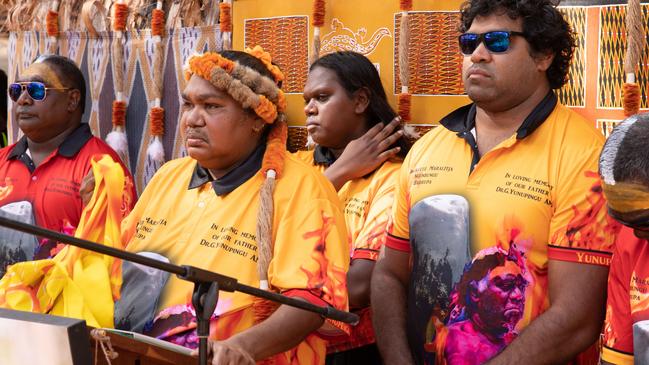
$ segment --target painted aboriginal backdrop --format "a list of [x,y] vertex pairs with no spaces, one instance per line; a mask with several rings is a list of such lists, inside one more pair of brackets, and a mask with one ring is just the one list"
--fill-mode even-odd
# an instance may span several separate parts
[[[560,101],[590,119],[607,135],[615,123],[624,118],[621,95],[624,78],[623,64],[626,46],[626,2],[614,1],[599,1],[563,0],[560,5],[577,34],[578,42],[569,83],[559,91]],[[457,46],[457,24],[460,1],[444,0],[414,0],[413,10],[410,14],[411,36],[408,55],[410,76],[409,90],[412,95],[412,123],[424,130],[437,124],[438,120],[456,107],[469,102],[464,94],[460,73],[462,59]],[[265,0],[240,0],[235,2],[234,23],[234,48],[260,43],[271,49],[281,67],[289,70],[289,92],[298,93],[289,97],[289,105],[293,148],[300,147],[305,133],[300,127],[305,119],[301,110],[303,103],[295,85],[303,85],[308,69],[308,57],[311,47],[313,29],[310,25],[312,16],[311,1],[275,0],[270,7]],[[345,1],[328,0],[326,4],[325,24],[321,31],[322,46],[321,54],[343,49],[361,52],[370,58],[377,66],[392,103],[396,108],[396,96],[401,90],[397,52],[401,14],[398,0],[367,0]],[[647,58],[649,54],[645,46],[637,74],[641,90],[641,109],[647,108]],[[642,4],[646,32],[649,5]]]
[[[578,34],[578,45],[571,71],[570,81],[559,93],[560,100],[592,121],[606,134],[623,117],[621,91],[624,78],[623,63],[626,46],[625,3],[574,0],[561,2],[561,8]],[[436,125],[437,121],[451,110],[469,102],[463,91],[460,75],[461,57],[456,43],[459,0],[415,0],[411,18],[411,39],[409,47],[409,90],[412,95],[412,123],[424,131]],[[234,50],[259,44],[272,53],[274,60],[288,76],[283,86],[288,94],[291,149],[303,148],[306,136],[301,91],[306,80],[313,36],[312,17],[312,0],[237,0],[232,3],[232,37]],[[396,95],[401,89],[397,51],[401,13],[398,0],[328,0],[326,4],[325,23],[321,30],[321,54],[342,50],[353,50],[364,54],[371,59],[379,70],[391,101],[396,107]],[[125,94],[128,104],[125,129],[128,139],[129,165],[136,178],[139,193],[143,189],[146,151],[151,135],[148,125],[148,112],[153,105],[153,58],[154,42],[150,30],[127,30],[122,69],[124,74]],[[88,93],[85,120],[89,122],[95,134],[105,138],[111,129],[111,104],[115,97],[115,68],[110,49],[114,33],[103,31],[91,36],[85,30],[60,32],[58,52],[75,60],[86,76]],[[178,99],[183,85],[182,66],[187,57],[194,52],[222,49],[222,38],[217,24],[211,23],[201,27],[173,28],[162,37],[165,55],[162,106],[165,110],[163,145],[166,160],[183,155],[177,128],[179,117]],[[9,80],[14,80],[37,55],[52,47],[45,31],[12,31],[9,44]],[[645,46],[637,74],[641,90],[641,109],[647,109],[648,52]],[[10,124],[10,140],[15,141],[19,136],[19,129]],[[649,5],[642,4],[646,32]]]

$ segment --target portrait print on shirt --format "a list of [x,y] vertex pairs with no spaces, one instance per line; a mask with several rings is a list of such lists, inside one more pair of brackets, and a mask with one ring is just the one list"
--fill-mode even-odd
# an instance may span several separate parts
[[525,252],[513,242],[505,249],[501,243],[479,250],[475,255],[471,254],[469,207],[468,200],[458,195],[435,195],[422,200],[413,206],[409,216],[413,259],[413,266],[408,298],[408,331],[412,351],[423,364],[482,364],[501,352],[519,333],[518,323],[524,317],[526,292],[533,280],[527,269]]

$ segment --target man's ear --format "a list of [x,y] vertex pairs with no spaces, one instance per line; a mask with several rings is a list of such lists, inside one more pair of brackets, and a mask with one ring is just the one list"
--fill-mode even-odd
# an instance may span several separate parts
[[552,63],[555,57],[555,54],[551,52],[538,52],[534,57],[537,67],[537,69],[541,72],[545,72],[548,70]]
[[354,98],[355,106],[355,112],[358,114],[364,114],[369,105],[370,101],[370,91],[365,87],[364,87],[356,91]]
[[263,130],[266,124],[264,120],[257,116],[256,115],[252,122],[252,128],[253,132],[257,133],[261,133]]
[[477,287],[477,282],[473,279],[467,286],[468,293],[470,296],[472,302],[475,303],[479,300],[479,291]]
[[81,100],[81,95],[79,90],[77,89],[73,89],[68,92],[68,103],[67,108],[68,112],[73,112],[79,107]]

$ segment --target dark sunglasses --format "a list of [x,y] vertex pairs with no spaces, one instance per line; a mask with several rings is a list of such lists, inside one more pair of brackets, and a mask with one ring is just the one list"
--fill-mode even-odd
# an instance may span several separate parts
[[15,102],[17,102],[19,98],[26,89],[28,94],[34,101],[43,101],[47,94],[47,90],[68,90],[71,88],[54,88],[46,87],[44,83],[36,81],[28,82],[13,83],[8,86],[8,94],[11,99]]
[[492,31],[480,34],[472,33],[464,33],[459,36],[459,44],[461,52],[465,55],[471,55],[479,45],[483,41],[485,46],[491,53],[501,53],[507,51],[511,45],[511,36],[518,36],[525,37],[524,33],[515,31]]

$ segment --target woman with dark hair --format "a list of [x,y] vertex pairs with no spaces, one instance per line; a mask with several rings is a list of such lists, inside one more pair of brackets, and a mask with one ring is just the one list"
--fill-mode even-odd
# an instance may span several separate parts
[[[180,126],[188,156],[167,162],[155,175],[142,194],[138,203],[122,225],[122,231],[128,250],[135,252],[152,252],[169,258],[172,262],[195,266],[236,278],[240,283],[302,299],[318,305],[346,310],[347,301],[344,277],[349,262],[344,221],[336,194],[324,177],[286,152],[285,97],[279,86],[283,77],[281,71],[269,61],[270,55],[258,47],[248,53],[233,51],[197,55],[190,58],[186,69],[187,83],[182,93]],[[327,323],[319,315],[284,305],[279,306],[240,292],[220,292],[217,306],[210,320],[211,350],[214,364],[250,364],[267,359],[273,363],[319,365],[325,362],[326,342],[313,333]],[[144,327],[144,333],[188,347],[197,347],[196,318],[191,304],[192,284],[171,276],[164,285],[159,301],[152,299],[154,313]],[[141,310],[138,306],[119,303],[121,318],[116,318],[116,323],[134,323],[131,313]]]
[[380,364],[381,360],[376,347],[370,316],[369,287],[372,270],[384,240],[384,235],[393,199],[397,173],[409,146],[401,129],[391,133],[401,122],[387,100],[378,72],[372,63],[364,56],[358,53],[345,51],[325,55],[312,64],[304,91],[306,125],[310,136],[316,144],[315,150],[298,152],[299,157],[323,172],[336,188],[343,204],[348,233],[349,243],[352,248],[350,269],[347,278],[350,307],[361,316],[361,322],[353,328],[350,336],[340,336],[329,340],[327,364]]

